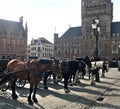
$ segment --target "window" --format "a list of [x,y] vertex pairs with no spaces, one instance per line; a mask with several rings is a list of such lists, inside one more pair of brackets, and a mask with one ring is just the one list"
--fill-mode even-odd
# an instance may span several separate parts
[[118,47],[115,45],[113,45],[112,48],[112,52],[113,54],[117,54],[118,52]]

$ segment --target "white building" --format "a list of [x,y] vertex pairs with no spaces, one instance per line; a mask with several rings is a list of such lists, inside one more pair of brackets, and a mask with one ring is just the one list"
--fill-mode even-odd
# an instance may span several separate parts
[[53,54],[54,45],[46,39],[42,37],[41,38],[35,39],[32,40],[30,45],[28,47],[28,57],[37,57],[39,59],[44,59],[53,57],[54,52]]

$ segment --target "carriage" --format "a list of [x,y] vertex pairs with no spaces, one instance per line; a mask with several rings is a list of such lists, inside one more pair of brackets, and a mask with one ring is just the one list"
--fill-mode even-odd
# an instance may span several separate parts
[[[8,73],[7,69],[7,65],[9,61],[6,59],[0,59],[0,80],[5,77]],[[26,82],[27,81],[23,80],[18,79],[16,83],[16,86],[19,88],[23,88],[25,86]],[[0,90],[2,91],[6,91],[9,87],[10,83],[9,85],[9,82],[6,82],[0,85]]]
[[[22,61],[16,58],[17,59],[13,59],[7,63],[6,67],[7,69],[4,74],[1,74],[0,79],[0,86],[3,86],[3,84],[6,84],[6,91],[9,86],[5,83],[8,83],[9,82],[11,87],[12,93],[12,97],[13,99],[17,99],[18,98],[15,87],[16,83],[18,79],[21,80],[27,80],[29,83],[30,85],[29,92],[30,90],[29,94],[28,99],[27,99],[29,104],[32,105],[33,103],[37,103],[38,101],[36,97],[37,86],[42,79],[42,75],[46,72],[52,67],[54,60],[52,59],[44,59],[36,60],[38,59],[33,59],[27,62]],[[54,73],[56,73],[57,77],[59,77],[59,73],[58,75],[55,71]],[[56,68],[56,67],[57,66],[53,67]]]
[[[10,73],[6,69],[7,68],[8,60],[5,59],[4,60],[2,59],[2,60],[0,60],[0,80],[3,78],[7,75],[7,73]],[[17,88],[23,88],[26,85],[26,83],[28,83],[28,80],[20,79],[18,78],[16,82],[16,86]],[[0,89],[1,91],[6,91],[9,88],[10,85],[9,82],[6,81],[7,82],[0,85]],[[52,74],[48,75],[47,81],[50,79]],[[54,67],[53,67],[55,65],[51,66],[53,70],[54,69],[56,71],[56,67],[55,67],[55,69],[54,69]],[[42,77],[44,82],[44,75],[42,75]],[[17,73],[17,72],[11,72],[14,73],[13,77],[15,75],[15,73]],[[37,59],[32,57],[32,58],[30,57],[30,59]],[[57,80],[60,80],[57,78]],[[57,60],[55,60],[57,62]],[[26,64],[28,63],[26,62]],[[57,72],[59,72],[58,70]],[[56,75],[58,77],[58,76]],[[56,65],[55,66],[56,66]],[[58,68],[57,69],[58,69]]]

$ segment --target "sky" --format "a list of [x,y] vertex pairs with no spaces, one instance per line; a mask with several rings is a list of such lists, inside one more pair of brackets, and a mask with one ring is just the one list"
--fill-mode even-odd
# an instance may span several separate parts
[[[58,33],[59,35],[59,37],[71,27],[81,26],[81,0],[0,0],[0,19],[4,19],[14,21],[19,21],[19,17],[23,16],[24,26],[27,21],[28,29],[28,45],[32,39],[36,39],[40,37],[43,37],[53,43],[54,41],[54,33]],[[120,21],[120,0],[112,0],[113,4],[113,21]]]

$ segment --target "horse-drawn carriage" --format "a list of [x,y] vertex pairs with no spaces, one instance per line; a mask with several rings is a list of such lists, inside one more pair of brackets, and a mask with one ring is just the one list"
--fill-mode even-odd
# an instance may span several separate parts
[[[0,80],[2,80],[8,73],[7,69],[7,65],[9,61],[6,59],[0,59]],[[23,80],[18,79],[16,83],[16,86],[20,88],[23,88],[25,86],[26,82],[27,81]],[[8,83],[10,82],[6,82],[0,85],[0,90],[2,91],[6,91],[8,89],[10,84]]]
[[[28,102],[29,104],[33,104],[33,102],[38,102],[37,98],[36,97],[37,86],[42,79],[42,75],[50,69],[53,64],[54,60],[52,59],[42,59],[38,60],[34,59],[27,62],[27,63],[18,59],[14,59],[10,61],[6,64],[7,71],[4,71],[1,73],[6,72],[3,74],[1,74],[0,79],[0,87],[3,87],[4,83],[6,85],[6,89],[2,88],[3,92],[5,89],[6,91],[9,86],[8,87],[7,83],[10,82],[10,84],[12,92],[12,97],[13,99],[17,99],[18,97],[15,90],[15,87],[17,80],[24,80],[29,82],[30,86],[30,92],[28,98]],[[56,66],[54,67],[53,65],[53,68],[56,68]],[[33,92],[33,97],[32,95]],[[54,73],[56,73],[55,71]],[[57,76],[59,76],[58,74]]]

